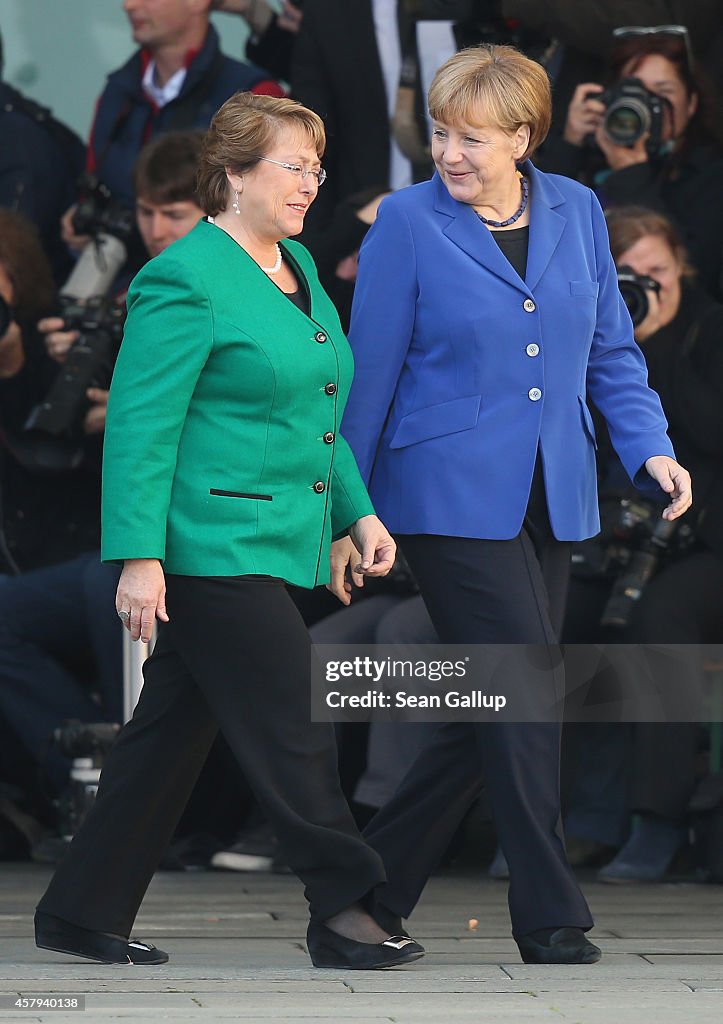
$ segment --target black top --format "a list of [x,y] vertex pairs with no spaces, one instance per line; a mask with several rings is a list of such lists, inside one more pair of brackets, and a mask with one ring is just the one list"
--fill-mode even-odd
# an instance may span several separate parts
[[503,253],[523,281],[526,273],[529,238],[529,226],[505,230],[492,230],[491,233]]
[[310,307],[308,295],[305,290],[298,285],[294,292],[284,292],[287,298],[299,308],[305,315],[310,316]]

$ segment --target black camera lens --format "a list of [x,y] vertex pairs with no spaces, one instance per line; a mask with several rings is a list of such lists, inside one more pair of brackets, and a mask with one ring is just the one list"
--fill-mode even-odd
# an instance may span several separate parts
[[631,146],[649,131],[651,122],[649,110],[642,104],[631,98],[626,98],[611,106],[606,112],[604,122],[604,129],[607,134],[618,146]]
[[636,274],[629,266],[620,266],[618,270],[618,283],[620,292],[631,316],[634,328],[638,326],[645,320],[649,312],[650,305],[648,292],[660,292],[660,284],[649,276]]

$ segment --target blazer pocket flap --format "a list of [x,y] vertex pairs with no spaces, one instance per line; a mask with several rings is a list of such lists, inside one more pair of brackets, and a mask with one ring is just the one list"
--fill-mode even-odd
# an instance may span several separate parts
[[570,281],[570,291],[571,295],[592,298],[597,298],[599,291],[599,285],[597,281],[582,280],[577,281]]
[[470,429],[476,425],[479,415],[481,395],[474,395],[412,411],[401,419],[389,445],[391,449],[402,448],[426,440]]
[[209,488],[209,494],[217,496],[228,497],[245,499],[271,501],[273,499],[271,495],[256,493],[241,492],[217,488]]
[[596,448],[597,448],[596,432],[591,412],[585,400],[582,396],[578,396],[578,400],[581,408],[583,423],[587,432]]

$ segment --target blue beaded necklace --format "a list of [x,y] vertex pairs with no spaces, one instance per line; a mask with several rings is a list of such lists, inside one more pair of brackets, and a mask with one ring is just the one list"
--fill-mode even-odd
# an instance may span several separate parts
[[519,207],[515,213],[505,220],[501,221],[496,221],[485,217],[477,212],[477,215],[482,222],[489,226],[499,228],[508,226],[516,222],[524,213],[528,204],[529,194],[529,186],[528,179],[521,174],[520,179],[522,199]]

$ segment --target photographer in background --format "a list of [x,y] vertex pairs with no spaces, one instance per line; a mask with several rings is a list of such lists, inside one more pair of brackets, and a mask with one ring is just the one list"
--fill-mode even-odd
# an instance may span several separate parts
[[[60,565],[37,559],[29,565],[17,555],[23,569],[35,569],[17,576],[0,576],[0,711],[34,759],[43,766],[53,790],[59,794],[67,783],[70,761],[51,741],[54,729],[65,720],[121,722],[122,714],[122,635],[113,605],[119,570],[116,566],[101,563],[98,548],[99,516],[99,478],[95,476],[93,501],[88,510],[93,532],[77,536],[79,555],[69,549]],[[133,173],[137,194],[136,221],[150,257],[190,231],[203,215],[196,196],[196,175],[202,140],[201,133],[168,133],[143,149]],[[49,380],[35,373],[28,388],[19,388],[24,383],[13,326],[0,344],[0,377],[3,365],[15,371],[13,379],[0,380],[0,406],[5,416],[7,392],[14,401],[13,427],[18,437],[30,407],[46,394],[48,384],[77,338],[77,333],[52,329],[64,325],[57,317],[40,321],[53,362],[36,334],[36,362],[48,373]],[[4,222],[13,216],[0,210],[0,271],[6,262],[6,253],[14,256],[9,275],[25,282],[25,292],[6,295],[20,309],[23,295],[44,295],[48,301],[23,311],[30,320],[47,305],[53,294],[38,251],[28,252],[32,230],[18,223],[11,239]],[[26,528],[38,537],[38,551],[42,551],[42,535],[64,534],[66,514],[46,496],[39,509],[26,516]],[[83,429],[100,451],[107,399],[106,388],[94,388],[88,393],[89,405],[80,412]],[[70,502],[79,498],[74,481],[61,476],[49,478],[62,483],[61,497]],[[30,487],[42,493],[43,475],[27,475]],[[8,451],[5,465],[13,465],[13,455]],[[152,337],[147,358],[152,359]]]
[[[133,183],[135,194],[135,224],[143,243],[146,255],[150,257],[157,255],[171,243],[187,234],[203,215],[195,193],[195,178],[202,138],[201,132],[172,132],[158,138],[143,148],[134,168]],[[62,317],[42,318],[37,327],[44,334],[49,355],[58,363],[64,363],[71,346],[77,342],[80,333],[76,330],[65,330]],[[93,388],[88,391],[89,408],[83,424],[87,433],[103,432],[108,394],[108,388]],[[116,297],[118,302],[125,302],[125,286]]]
[[[573,571],[563,641],[575,643],[686,644],[719,643],[723,638],[720,610],[723,586],[723,308],[695,285],[682,242],[673,225],[658,213],[637,207],[611,209],[607,216],[611,247],[635,325],[635,336],[646,359],[650,385],[659,394],[677,455],[691,470],[697,506],[658,547],[657,568],[637,600],[609,598],[626,569],[595,575],[594,566],[607,561],[579,547],[573,551]],[[659,881],[685,839],[685,812],[694,787],[699,740],[700,680],[693,672],[675,681],[675,692],[660,692],[670,723],[566,726],[567,760],[574,782],[567,801],[566,835],[592,845],[619,846],[629,828],[631,813],[637,816],[632,832],[612,862],[601,869],[599,879],[612,882]],[[606,533],[604,522],[620,518],[620,498],[634,496],[618,486],[622,472],[606,436],[599,433],[599,469],[603,534],[589,543],[603,548],[603,556],[621,541]],[[601,627],[601,620],[618,619],[618,626]],[[644,504],[638,495],[633,498],[642,513]],[[605,508],[616,509],[618,514],[604,515]],[[635,536],[629,544],[635,554]]]
[[723,146],[713,98],[694,60],[687,31],[683,26],[670,25],[650,28],[634,26],[614,30],[606,83],[584,82],[577,87],[570,104],[562,135],[550,135],[537,163],[545,170],[576,178],[594,188],[604,206],[640,204],[669,216],[678,227],[698,273],[700,285],[720,298],[723,248],[723,197],[719,185],[723,172]]
[[[209,19],[213,0],[124,0],[122,5],[128,17],[134,41],[139,47],[126,63],[110,75],[97,104],[88,148],[86,170],[108,189],[114,203],[123,208],[132,209],[135,199],[132,183],[133,166],[144,144],[164,132],[206,128],[213,114],[228,97],[238,90],[277,96],[285,95],[282,87],[258,66],[232,59],[221,52],[218,36]],[[63,217],[63,236],[72,249],[81,250],[89,241],[74,221],[75,207],[71,207]]]
[[23,425],[32,408],[44,398],[59,372],[45,351],[42,337],[34,325],[37,317],[51,308],[55,296],[51,270],[33,226],[19,214],[0,208],[0,291],[4,300],[6,325],[0,340],[0,552],[0,572],[26,570],[58,562],[97,546],[99,533],[100,449],[90,438],[84,446],[84,464],[50,474],[38,472],[26,443]]

